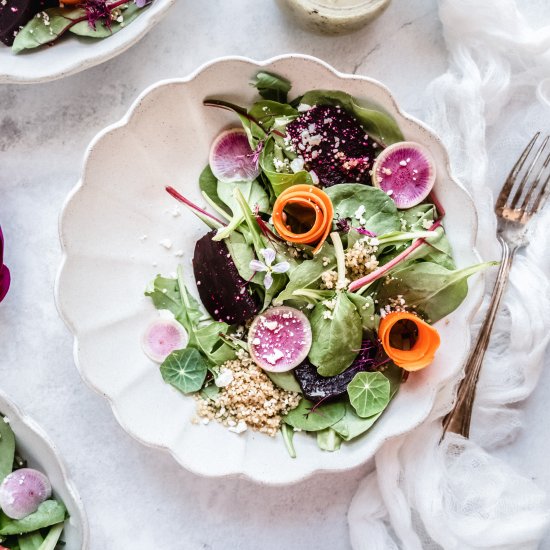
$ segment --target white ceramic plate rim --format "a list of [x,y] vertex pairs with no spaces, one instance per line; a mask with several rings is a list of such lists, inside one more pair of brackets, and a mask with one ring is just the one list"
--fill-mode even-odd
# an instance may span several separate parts
[[[76,511],[76,518],[74,510],[70,517],[78,522],[81,527],[83,540],[81,550],[87,550],[89,547],[89,526],[87,516],[81,499],[72,480],[70,478],[65,463],[55,445],[49,437],[37,423],[30,417],[22,412],[4,392],[0,390],[0,412],[12,421],[14,417],[31,432],[35,440],[40,440],[48,447],[52,457],[54,458],[61,473],[62,480],[65,488],[69,494]],[[40,460],[39,457],[30,457],[23,458]],[[17,446],[18,433],[15,431],[16,445]],[[49,472],[45,472],[47,476]]]
[[[475,245],[477,236],[478,214],[471,196],[461,183],[453,176],[447,151],[433,130],[421,121],[402,110],[389,90],[377,80],[359,75],[352,75],[340,72],[325,62],[312,56],[300,54],[285,54],[262,61],[258,61],[242,56],[228,56],[217,58],[201,66],[185,78],[178,78],[162,80],[148,87],[134,102],[124,117],[119,121],[107,127],[92,140],[85,155],[83,166],[83,175],[88,160],[97,144],[108,134],[128,124],[138,109],[143,99],[155,89],[175,83],[183,83],[191,81],[204,70],[214,65],[228,61],[241,61],[261,68],[286,59],[300,59],[319,64],[339,78],[369,82],[383,90],[387,95],[398,114],[428,132],[441,147],[447,172],[452,183],[464,193],[471,205],[474,221],[469,242],[474,255],[479,259],[480,257]],[[295,475],[286,473],[279,481],[272,478],[266,480],[243,471],[223,472],[205,472],[184,457],[175,453],[170,447],[145,440],[129,426],[118,409],[115,401],[101,389],[91,382],[80,365],[78,352],[79,346],[78,335],[70,318],[70,313],[61,307],[60,292],[60,281],[67,257],[63,227],[63,217],[72,200],[84,184],[81,178],[66,199],[59,218],[59,232],[62,250],[62,259],[56,279],[55,295],[58,311],[69,329],[74,335],[74,356],[76,365],[84,381],[95,391],[107,399],[117,420],[130,435],[145,445],[168,451],[179,464],[196,474],[207,477],[241,477],[266,485],[279,486],[302,481],[317,473],[335,473],[345,471],[360,466],[369,460],[370,456],[364,457],[348,462],[345,466],[325,468],[317,467],[304,474]],[[382,439],[376,447],[375,452],[387,441],[415,429],[425,421],[434,405],[438,389],[433,387],[429,396],[426,396],[424,410],[418,413],[416,422],[408,424],[404,429]],[[470,294],[474,294],[469,313],[462,328],[469,341],[470,335],[470,324],[481,303],[483,294],[481,280],[474,291],[470,290]],[[446,378],[439,379],[439,387],[452,379],[458,373],[458,368]],[[467,347],[460,357],[456,357],[456,363],[462,365],[468,352]]]
[[[82,58],[75,57],[64,65],[51,71],[51,73],[38,77],[22,71],[3,72],[0,68],[0,83],[15,84],[29,84],[46,82],[64,78],[103,63],[121,54],[138,42],[158,23],[159,23],[176,0],[157,0],[143,14],[115,36],[119,37],[106,52]],[[24,55],[40,55],[40,52],[30,52]],[[89,49],[91,55],[93,50]],[[136,24],[140,19],[140,24]],[[110,40],[110,38],[100,40]]]

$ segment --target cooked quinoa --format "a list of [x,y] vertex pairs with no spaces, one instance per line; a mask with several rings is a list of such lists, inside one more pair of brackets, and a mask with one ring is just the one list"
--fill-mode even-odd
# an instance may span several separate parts
[[301,398],[298,393],[283,390],[277,387],[245,351],[241,350],[237,354],[237,358],[226,362],[220,368],[221,373],[228,370],[232,373],[232,380],[212,399],[206,399],[197,394],[197,415],[208,420],[216,420],[233,431],[240,432],[247,428],[267,434],[274,437],[281,426],[283,416],[298,405]]

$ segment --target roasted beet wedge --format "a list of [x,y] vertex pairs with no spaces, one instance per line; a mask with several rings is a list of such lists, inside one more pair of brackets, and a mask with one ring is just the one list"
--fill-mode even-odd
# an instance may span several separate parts
[[6,45],[11,46],[20,27],[24,26],[38,13],[46,9],[59,6],[58,0],[7,0],[4,2],[0,2],[0,41],[4,42]]
[[286,142],[293,151],[304,159],[304,165],[307,170],[314,171],[317,176],[322,187],[327,187],[341,183],[361,183],[370,184],[370,174],[375,158],[375,147],[374,143],[354,117],[340,106],[318,105],[310,109],[288,124],[286,128],[287,133]]
[[241,277],[224,242],[211,240],[216,231],[211,231],[198,240],[195,247],[193,262],[194,273],[200,298],[205,308],[214,319],[231,324],[242,324],[257,314],[260,308],[254,296],[250,293],[245,280]]
[[362,349],[350,367],[346,370],[338,375],[331,377],[324,377],[317,373],[317,369],[307,359],[294,369],[294,374],[302,390],[305,397],[312,402],[316,402],[333,399],[345,394],[347,390],[347,386],[358,372],[372,370],[377,363],[378,346],[374,343],[368,340],[363,340]]

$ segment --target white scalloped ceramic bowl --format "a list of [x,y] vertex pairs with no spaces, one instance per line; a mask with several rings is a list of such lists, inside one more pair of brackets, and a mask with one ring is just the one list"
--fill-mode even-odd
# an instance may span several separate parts
[[0,414],[7,418],[15,435],[17,452],[28,462],[29,466],[37,469],[46,474],[52,484],[54,495],[63,501],[70,515],[65,525],[63,539],[66,543],[67,550],[86,550],[89,546],[89,532],[87,518],[80,498],[71,480],[60,456],[53,443],[38,425],[31,419],[22,413],[19,409],[4,393],[0,391]]
[[[177,218],[169,214],[176,204],[163,189],[169,183],[201,203],[197,180],[208,159],[209,145],[222,128],[236,122],[229,112],[203,107],[203,98],[218,96],[246,106],[255,98],[255,91],[247,82],[261,67],[291,80],[293,96],[315,88],[344,90],[359,98],[364,97],[380,104],[396,118],[406,138],[426,144],[434,156],[439,176],[435,187],[441,202],[447,208],[446,225],[459,267],[479,261],[474,247],[477,224],[474,204],[463,188],[450,177],[447,154],[438,138],[425,125],[400,111],[387,88],[368,78],[341,74],[320,60],[291,54],[260,63],[242,58],[225,58],[206,65],[187,78],[163,81],[145,91],[122,121],[106,129],[90,144],[81,181],[68,198],[60,220],[60,235],[65,256],[57,280],[57,306],[75,337],[75,360],[85,381],[108,399],[118,420],[129,433],[144,444],[169,450],[178,462],[195,473],[210,476],[242,475],[265,484],[293,483],[319,471],[343,471],[368,461],[385,440],[411,430],[427,417],[438,389],[458,374],[470,344],[469,321],[479,304],[482,282],[474,279],[469,296],[460,308],[439,325],[443,343],[433,366],[411,377],[378,423],[367,435],[342,446],[340,452],[330,453],[319,451],[313,438],[296,434],[297,460],[288,456],[280,437],[272,438],[249,431],[239,436],[213,423],[205,427],[191,424],[196,402],[163,382],[156,366],[147,359],[140,348],[140,336],[155,313],[151,302],[142,295],[146,285],[157,273],[170,274],[182,258],[174,258],[174,250],[184,250],[183,264],[189,268],[195,241],[207,230],[187,211]],[[174,247],[168,251],[159,246],[160,239],[171,238]]]
[[72,35],[63,39],[53,46],[14,55],[9,48],[0,43],[0,83],[39,83],[58,79],[74,74],[102,63],[122,53],[143,38],[151,28],[161,20],[176,0],[156,0],[143,13],[124,29],[108,38],[99,40],[95,39],[80,38]]

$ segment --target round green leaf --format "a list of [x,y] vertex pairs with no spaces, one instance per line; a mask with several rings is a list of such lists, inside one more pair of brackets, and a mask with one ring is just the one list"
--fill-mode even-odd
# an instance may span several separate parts
[[363,418],[367,418],[377,414],[385,409],[390,399],[390,382],[381,372],[361,372],[356,374],[352,381],[348,384],[347,389],[351,403],[358,415]]
[[205,380],[207,372],[207,362],[197,350],[193,348],[188,348],[181,350],[177,350],[171,353],[161,365],[160,370],[164,381],[170,384],[179,390],[184,393],[191,393],[200,390]]
[[284,422],[299,430],[308,431],[319,431],[331,426],[340,420],[345,415],[345,404],[339,402],[322,405],[317,407],[311,402],[303,398],[297,407],[289,412],[284,418]]

